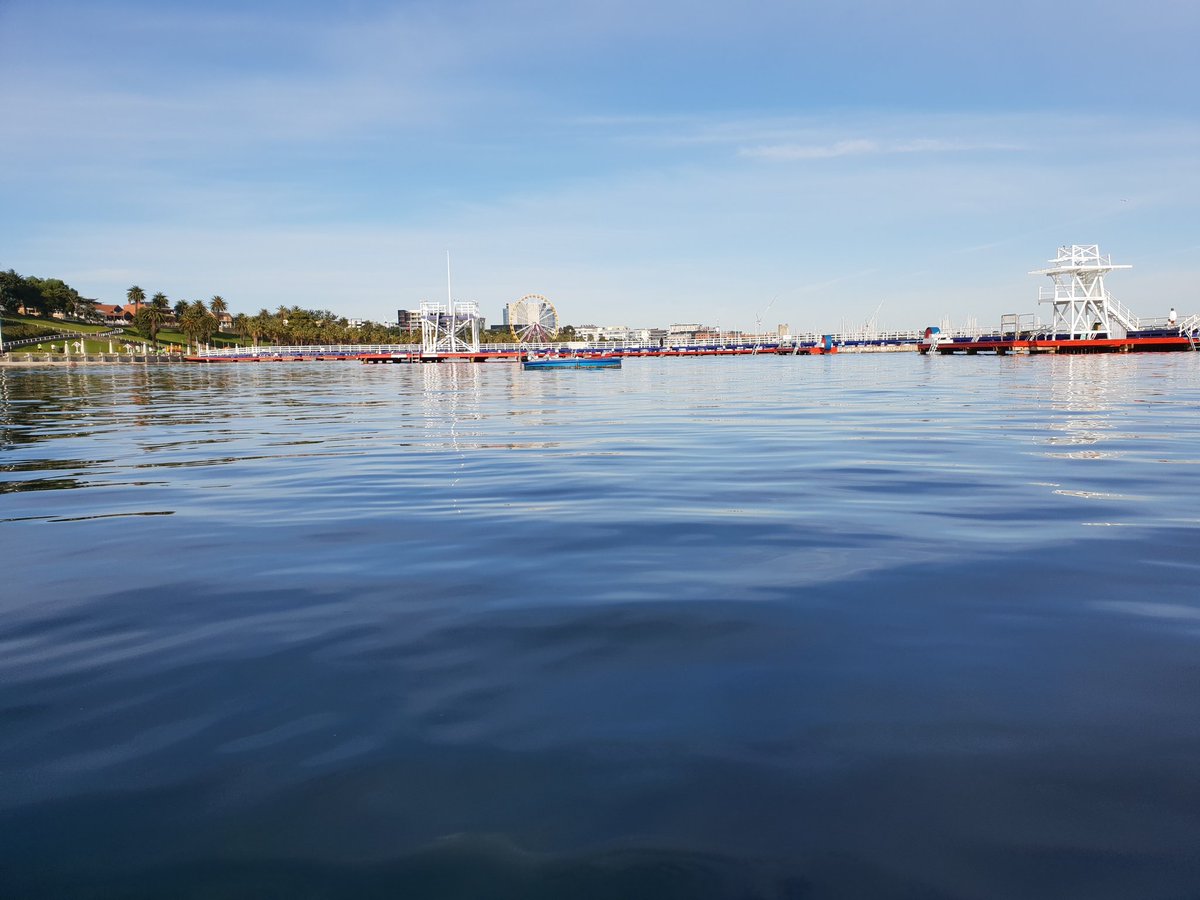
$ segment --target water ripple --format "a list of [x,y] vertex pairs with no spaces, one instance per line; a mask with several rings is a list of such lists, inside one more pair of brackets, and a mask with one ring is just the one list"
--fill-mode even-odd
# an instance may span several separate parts
[[531,379],[513,365],[0,368],[0,522],[5,542],[0,627],[0,858],[7,896],[300,895],[319,897],[890,897],[1171,898],[1194,893],[1200,824],[1197,539],[1200,353],[1111,357],[933,359],[887,354],[808,359],[628,360],[620,371]]

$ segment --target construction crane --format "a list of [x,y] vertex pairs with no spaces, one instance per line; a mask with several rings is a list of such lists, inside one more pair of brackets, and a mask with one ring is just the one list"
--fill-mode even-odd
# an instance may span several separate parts
[[755,323],[755,353],[758,350],[761,343],[762,326],[763,318],[776,302],[778,295],[775,295],[763,310],[756,316]]

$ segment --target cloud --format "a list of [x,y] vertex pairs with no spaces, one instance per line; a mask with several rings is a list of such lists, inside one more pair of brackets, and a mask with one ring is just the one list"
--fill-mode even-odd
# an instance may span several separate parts
[[[780,295],[773,313],[796,328],[826,329],[865,317],[886,297],[887,324],[899,328],[936,320],[947,310],[998,320],[998,312],[1031,307],[1025,273],[1062,242],[1098,241],[1124,259],[1138,260],[1140,229],[1155,234],[1169,221],[1158,203],[1105,220],[1116,196],[1148,197],[1170,185],[1177,204],[1200,195],[1200,176],[1182,177],[1179,165],[1127,165],[1128,155],[1085,159],[1099,131],[1070,127],[1077,152],[964,155],[953,167],[920,152],[944,152],[923,139],[894,134],[836,166],[746,165],[728,153],[660,157],[633,169],[596,169],[585,176],[437,197],[404,214],[378,214],[365,200],[338,204],[327,186],[308,194],[275,183],[158,185],[155,214],[99,228],[83,223],[12,235],[10,263],[20,271],[64,277],[89,296],[118,297],[130,281],[161,286],[172,298],[224,294],[239,311],[291,302],[384,320],[398,308],[444,291],[443,251],[455,254],[455,288],[495,318],[503,302],[533,291],[551,297],[566,320],[649,325],[693,319],[749,328],[767,298]],[[1020,128],[1007,121],[1001,130],[1032,140],[1043,123],[1035,116]],[[937,129],[947,134],[979,131],[975,117]],[[1148,135],[1134,159],[1165,143]],[[1094,185],[1107,183],[1109,195],[1097,196]],[[310,200],[320,205],[315,215],[301,207]],[[837,139],[805,145],[836,148]],[[876,135],[892,130],[880,121]]]
[[838,141],[826,144],[776,144],[740,148],[737,154],[742,157],[777,162],[801,161],[854,156],[892,154],[922,154],[979,151],[1018,151],[1022,146],[1015,143],[984,143],[928,138],[888,141],[858,138]]
[[612,115],[574,116],[564,123],[572,129],[608,141],[626,151],[634,149],[673,153],[732,153],[739,158],[781,162],[890,155],[923,155],[983,152],[1017,152],[1050,145],[1053,141],[1036,133],[1057,128],[1060,137],[1066,129],[1103,128],[1113,123],[1087,120],[1075,114],[1066,119],[1043,113],[907,113],[870,109],[857,109],[832,112],[746,116],[714,114]]
[[801,145],[789,144],[741,148],[738,154],[744,157],[777,161],[785,161],[823,159],[879,153],[883,149],[877,141],[862,139],[854,139],[823,145]]

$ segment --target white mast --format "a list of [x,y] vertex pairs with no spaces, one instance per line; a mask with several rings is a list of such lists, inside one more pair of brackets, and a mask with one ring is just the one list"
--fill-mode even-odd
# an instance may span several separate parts
[[455,328],[454,303],[452,298],[451,281],[450,254],[448,249],[446,252],[447,270],[447,308],[449,317],[448,330],[452,338],[452,344],[455,333]]
[[443,304],[427,300],[421,301],[422,356],[433,358],[446,353],[479,353],[479,325],[478,304],[474,302],[454,302],[452,295],[450,254],[447,250],[447,302]]

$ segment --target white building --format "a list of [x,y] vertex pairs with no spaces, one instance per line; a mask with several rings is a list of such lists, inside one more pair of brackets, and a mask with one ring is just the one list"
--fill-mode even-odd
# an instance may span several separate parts
[[612,325],[600,326],[588,324],[574,327],[576,338],[585,341],[631,342],[644,343],[651,341],[652,330],[645,328],[632,328],[622,325]]
[[667,340],[674,342],[686,342],[696,340],[710,340],[718,338],[720,333],[716,327],[693,323],[673,324],[667,328]]

